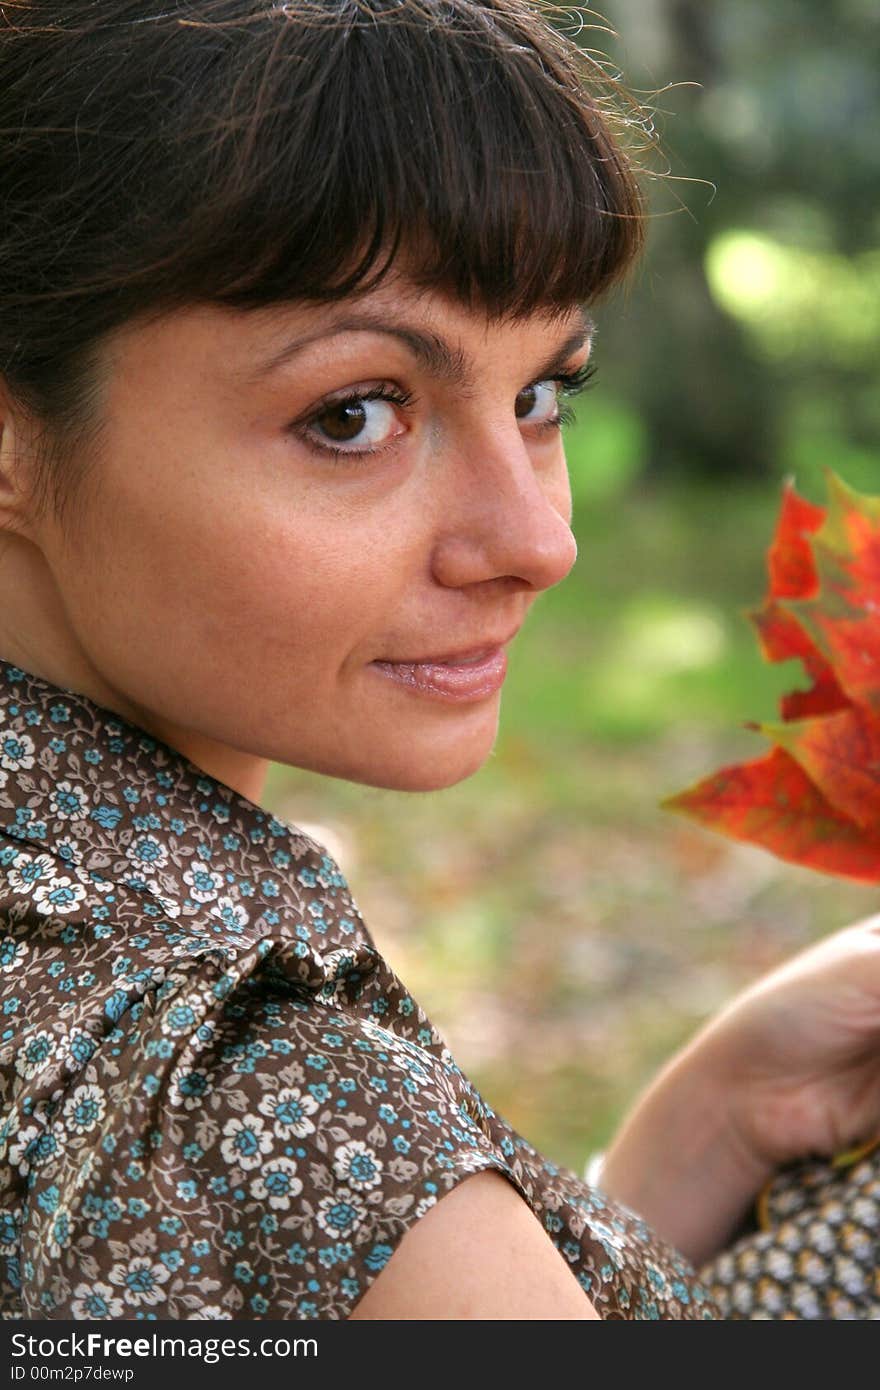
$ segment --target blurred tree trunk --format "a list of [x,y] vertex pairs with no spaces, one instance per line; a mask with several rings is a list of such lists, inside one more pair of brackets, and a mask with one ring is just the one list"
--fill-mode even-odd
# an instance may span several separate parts
[[[688,473],[736,476],[766,472],[777,445],[771,381],[754,356],[738,325],[720,310],[711,297],[704,270],[706,249],[722,223],[720,209],[730,210],[729,188],[742,173],[731,166],[730,148],[712,136],[701,109],[725,76],[724,58],[717,45],[705,0],[655,0],[652,22],[663,39],[662,72],[646,62],[646,72],[624,72],[624,80],[639,87],[661,86],[667,82],[698,83],[663,95],[660,106],[676,105],[681,113],[660,133],[676,182],[662,181],[653,191],[654,218],[650,229],[647,261],[633,288],[601,314],[603,358],[617,377],[617,362],[625,362],[626,395],[637,402],[649,440],[648,470],[655,474]],[[619,0],[611,17],[620,30],[624,55],[637,44],[638,0]]]

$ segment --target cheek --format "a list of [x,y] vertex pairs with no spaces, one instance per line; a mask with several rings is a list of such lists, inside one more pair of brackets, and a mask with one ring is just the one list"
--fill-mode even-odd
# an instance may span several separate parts
[[110,662],[117,651],[131,649],[135,638],[142,660],[173,666],[198,664],[215,676],[232,663],[268,669],[273,661],[293,656],[304,679],[314,680],[360,646],[374,642],[411,579],[416,556],[390,539],[405,533],[393,520],[370,509],[347,507],[332,493],[290,486],[243,489],[231,479],[243,469],[217,460],[208,478],[179,458],[160,471],[153,461],[107,478],[88,531],[91,540],[70,557],[65,584],[73,616],[87,646]]

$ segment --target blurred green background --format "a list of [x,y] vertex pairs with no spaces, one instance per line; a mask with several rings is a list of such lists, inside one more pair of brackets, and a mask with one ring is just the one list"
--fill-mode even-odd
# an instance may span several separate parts
[[581,401],[567,434],[580,558],[568,582],[541,598],[512,653],[497,750],[481,773],[449,791],[425,795],[388,793],[274,767],[267,798],[277,812],[314,830],[338,856],[379,945],[444,1033],[456,1058],[495,1107],[550,1156],[579,1170],[659,1063],[741,984],[820,934],[880,908],[877,891],[793,868],[659,811],[658,800],[724,762],[758,754],[764,746],[741,722],[773,715],[778,693],[800,683],[796,670],[763,666],[742,610],[763,595],[765,553],[786,474],[818,502],[826,464],[862,490],[880,492],[880,10],[875,0],[605,0],[604,15],[621,37],[584,29],[580,42],[601,50],[654,108],[671,175],[649,181],[652,216],[648,256],[631,286],[599,310],[598,383]]

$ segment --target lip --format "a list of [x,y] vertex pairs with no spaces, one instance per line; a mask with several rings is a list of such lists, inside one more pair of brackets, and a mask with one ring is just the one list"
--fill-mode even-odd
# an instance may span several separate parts
[[377,660],[370,663],[380,674],[412,692],[448,702],[458,703],[484,699],[500,690],[507,673],[507,655],[504,649],[516,633],[517,629],[505,638],[485,641],[479,645],[440,655],[432,655],[403,661],[393,660]]

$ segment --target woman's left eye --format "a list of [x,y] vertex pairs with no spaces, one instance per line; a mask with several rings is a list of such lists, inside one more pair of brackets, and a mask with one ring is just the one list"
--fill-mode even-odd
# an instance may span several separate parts
[[517,419],[530,423],[547,423],[555,421],[558,417],[559,387],[555,379],[532,384],[520,392],[516,398],[515,411]]

